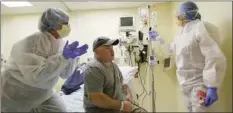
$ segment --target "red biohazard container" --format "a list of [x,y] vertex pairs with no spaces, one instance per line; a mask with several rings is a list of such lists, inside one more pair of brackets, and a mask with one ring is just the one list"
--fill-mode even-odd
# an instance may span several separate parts
[[203,100],[206,96],[206,93],[204,91],[200,90],[198,92],[198,96],[203,98]]
[[198,93],[199,101],[200,105],[204,105],[206,96],[206,92],[205,92],[201,90],[199,90]]

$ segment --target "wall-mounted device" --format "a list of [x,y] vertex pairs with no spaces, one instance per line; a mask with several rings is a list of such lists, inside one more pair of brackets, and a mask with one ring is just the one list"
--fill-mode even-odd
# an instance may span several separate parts
[[135,32],[136,30],[135,22],[135,18],[132,16],[127,16],[123,17],[120,17],[120,21],[119,30],[121,32]]
[[164,59],[164,69],[167,70],[171,68],[171,57],[168,57]]
[[149,65],[154,65],[159,64],[158,60],[157,60],[156,56],[150,56],[149,59]]
[[139,41],[143,41],[143,34],[140,30],[138,33],[138,35]]
[[93,58],[88,58],[86,59],[88,63],[89,62],[93,60]]
[[148,49],[148,45],[143,45],[143,50],[141,50],[139,54],[140,58],[140,62],[143,63],[143,62],[147,62],[147,57],[148,51],[147,53]]
[[130,64],[130,59],[128,58],[124,58],[124,62],[128,64]]

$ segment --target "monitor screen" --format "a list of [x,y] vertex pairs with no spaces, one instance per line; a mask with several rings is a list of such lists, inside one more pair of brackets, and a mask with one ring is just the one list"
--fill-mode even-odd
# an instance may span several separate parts
[[121,17],[120,20],[120,26],[125,27],[129,26],[133,26],[133,17]]
[[154,60],[154,56],[150,56],[150,60]]

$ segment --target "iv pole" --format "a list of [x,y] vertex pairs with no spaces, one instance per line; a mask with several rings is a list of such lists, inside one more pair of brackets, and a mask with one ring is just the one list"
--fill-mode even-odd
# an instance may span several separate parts
[[[154,84],[155,86],[154,81],[154,74],[153,67],[155,66],[151,65],[150,66],[152,78],[152,82],[151,80],[152,84],[150,85],[152,85],[151,89],[152,97],[152,112],[156,112],[155,99],[155,88]],[[148,58],[150,61],[150,56],[153,56],[154,54],[153,50],[152,49],[152,42],[149,38],[148,49]],[[149,29],[147,30],[151,30],[150,24],[151,24],[150,20],[151,18],[151,14],[150,16],[151,12],[150,14],[151,7],[149,4],[148,6],[149,13],[148,18],[149,18],[148,21]]]
[[[151,71],[152,79],[151,83],[150,85],[150,80],[151,80],[150,76],[147,76],[147,87],[151,89],[149,89],[150,91],[149,95],[152,94],[152,100],[151,98],[152,108],[152,112],[155,112],[156,111],[155,100],[155,87],[154,74],[153,67],[157,64],[152,64],[152,65],[148,62],[149,67]],[[147,33],[148,41],[148,47],[147,51],[148,55],[147,54],[148,60],[148,61],[152,60],[149,58],[152,56],[154,56],[154,51],[152,49],[152,41],[149,36],[149,31],[151,30],[151,26],[153,26],[149,24],[151,24],[150,20],[152,15],[150,14],[151,10],[151,6],[149,5],[147,5],[143,7],[146,7],[148,16],[146,19],[147,19],[147,25],[144,27],[148,29],[145,32]],[[150,100],[148,101],[149,103],[147,104],[150,104]],[[143,23],[145,24],[144,21],[143,19]]]

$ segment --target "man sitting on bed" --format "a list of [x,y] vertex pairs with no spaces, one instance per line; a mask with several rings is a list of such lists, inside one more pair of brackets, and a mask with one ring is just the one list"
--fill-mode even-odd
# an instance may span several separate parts
[[86,71],[85,69],[84,84],[84,107],[87,113],[93,112],[94,113],[98,112],[102,113],[106,112],[110,113],[115,112],[130,112],[131,110],[131,102],[132,96],[130,91],[127,85],[123,85],[123,78],[121,72],[118,67],[117,65],[112,62],[114,59],[114,55],[113,46],[117,45],[119,42],[119,40],[112,40],[106,37],[98,37],[93,43],[93,49],[95,57],[95,59],[87,64]]

